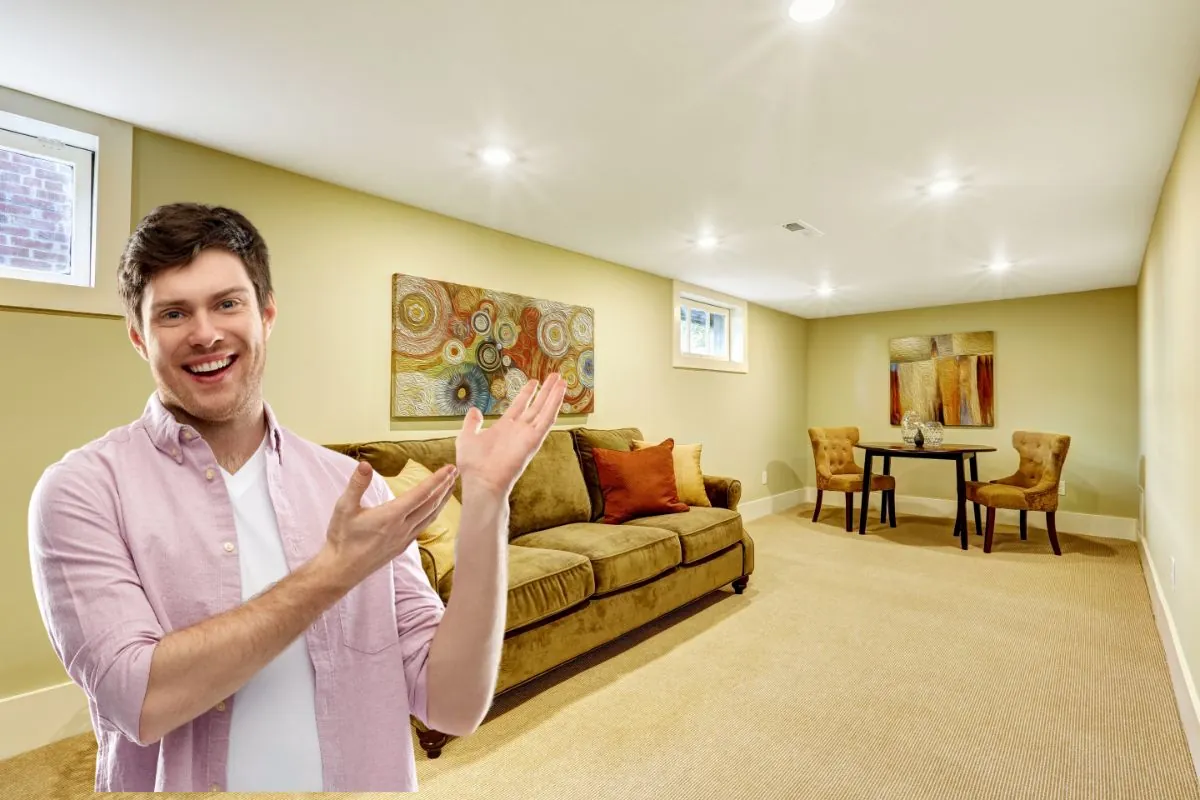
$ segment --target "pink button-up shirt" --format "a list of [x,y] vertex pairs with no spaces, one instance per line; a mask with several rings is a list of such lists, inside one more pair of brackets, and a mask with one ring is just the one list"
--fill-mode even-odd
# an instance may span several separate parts
[[[180,425],[154,395],[140,419],[72,452],[47,469],[33,493],[28,521],[35,593],[54,648],[73,681],[85,690],[98,743],[96,791],[217,791],[225,789],[230,723],[237,694],[151,744],[138,738],[154,647],[169,633],[201,622],[243,603],[234,511],[212,451],[193,429]],[[317,723],[326,791],[413,791],[417,784],[409,717],[426,720],[426,668],[430,643],[445,609],[422,569],[415,543],[386,569],[379,570],[324,613],[304,634],[315,672]],[[334,503],[347,486],[354,460],[302,439],[278,425],[268,405],[267,473],[270,493],[290,571],[315,556],[323,544]],[[377,474],[363,501],[377,505],[393,495]]]

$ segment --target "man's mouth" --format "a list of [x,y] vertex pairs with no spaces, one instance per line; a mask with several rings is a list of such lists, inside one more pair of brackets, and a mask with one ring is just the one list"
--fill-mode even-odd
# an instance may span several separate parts
[[183,366],[183,369],[197,378],[206,379],[213,379],[225,373],[237,359],[237,355],[229,355],[223,357]]

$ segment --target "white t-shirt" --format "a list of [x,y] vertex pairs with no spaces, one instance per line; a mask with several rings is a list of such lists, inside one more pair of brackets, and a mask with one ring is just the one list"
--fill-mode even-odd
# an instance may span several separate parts
[[[323,773],[316,721],[315,674],[303,634],[235,694],[232,710],[226,790],[232,792],[323,792]],[[264,441],[253,457],[234,474],[222,471],[234,510],[240,560],[243,602],[290,574],[268,488]]]

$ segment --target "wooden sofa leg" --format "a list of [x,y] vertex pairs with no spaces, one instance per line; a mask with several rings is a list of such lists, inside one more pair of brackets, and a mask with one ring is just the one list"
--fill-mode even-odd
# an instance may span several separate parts
[[846,532],[852,532],[854,528],[854,493],[846,491],[845,496],[846,524]]
[[444,747],[450,739],[449,735],[437,731],[425,729],[419,729],[417,732],[420,745],[425,752],[428,758],[435,759],[439,757]]
[[996,509],[989,506],[986,513],[986,523],[984,543],[984,553],[990,553],[992,545],[995,527]]
[[739,595],[743,593],[747,587],[748,583],[749,577],[744,575],[736,579],[732,583],[732,587],[735,593]]
[[818,488],[817,492],[815,508],[812,520],[815,524],[818,520],[822,506],[823,496],[823,490]]

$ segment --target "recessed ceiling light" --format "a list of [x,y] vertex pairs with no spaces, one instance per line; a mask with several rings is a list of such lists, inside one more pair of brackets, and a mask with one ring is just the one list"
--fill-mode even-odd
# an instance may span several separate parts
[[998,258],[988,264],[989,269],[994,272],[1004,272],[1012,266],[1012,262],[1005,259]]
[[834,292],[833,286],[828,283],[822,283],[817,289],[817,294],[822,297],[830,297]]
[[710,234],[706,234],[699,237],[696,241],[697,246],[703,249],[712,249],[716,247],[718,243],[718,238]]
[[837,0],[794,0],[789,7],[789,15],[792,20],[803,23],[815,21],[825,17],[833,11]]
[[948,177],[943,177],[935,180],[926,187],[926,191],[932,196],[939,197],[947,196],[954,193],[961,187],[961,183],[956,179]]
[[479,153],[480,160],[491,166],[501,167],[506,166],[514,160],[514,156],[512,152],[505,148],[497,146],[492,146],[484,149]]

